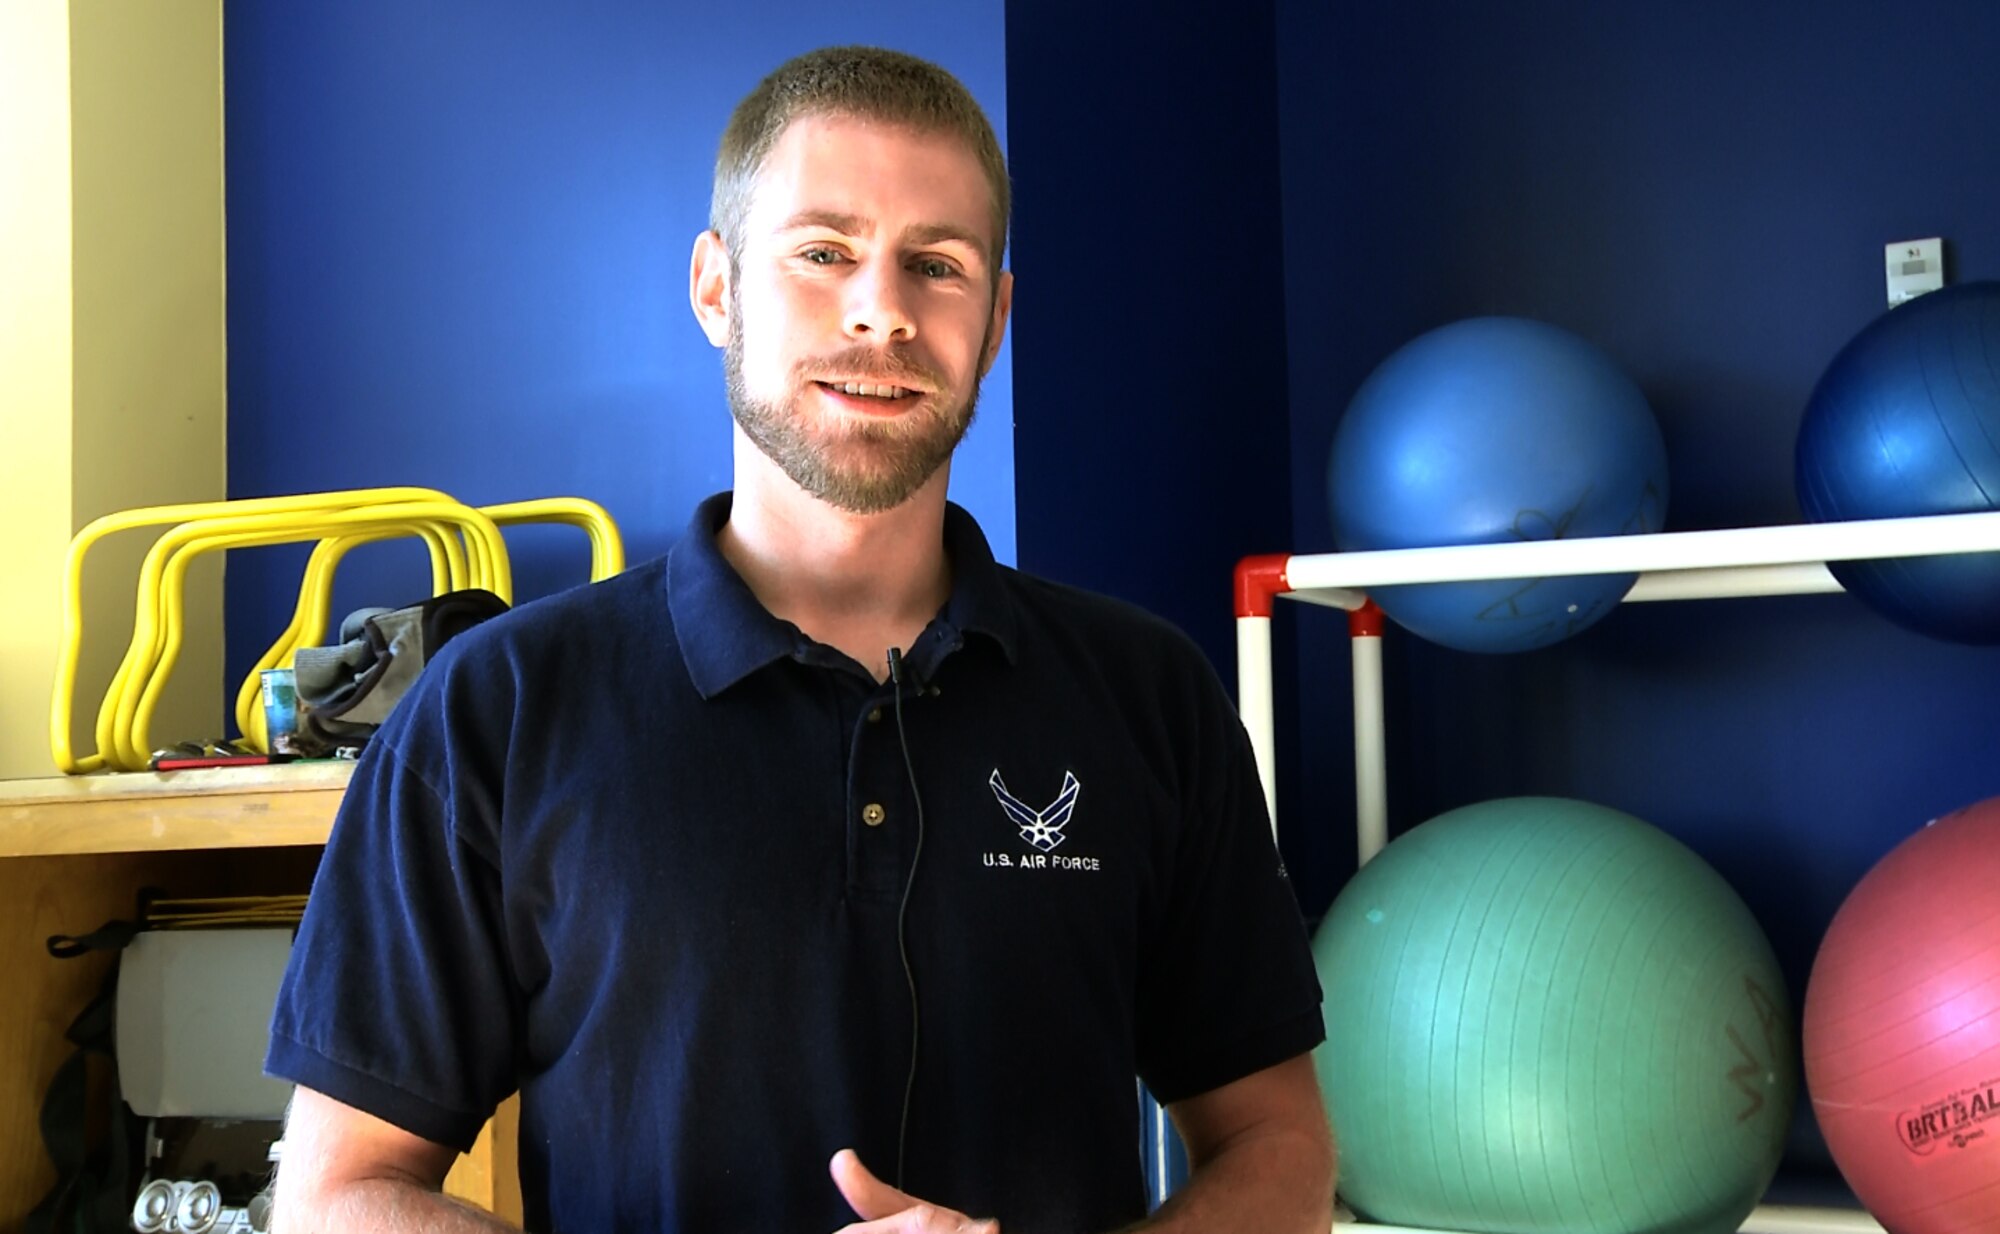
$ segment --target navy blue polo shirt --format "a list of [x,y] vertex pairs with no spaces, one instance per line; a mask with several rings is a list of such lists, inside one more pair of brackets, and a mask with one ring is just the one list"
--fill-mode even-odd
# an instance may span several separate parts
[[432,1140],[464,1149],[500,1099],[521,1089],[520,1165],[529,1229],[829,1232],[854,1219],[825,1171],[841,1146],[892,1180],[912,1050],[912,1000],[897,933],[907,883],[907,952],[918,1012],[904,1189],[1025,1234],[1110,1230],[1145,1215],[1133,1076],[1172,1102],[1308,1051],[1322,1038],[1319,990],[1293,896],[1272,843],[1247,738],[1211,668],[1182,633],[1136,608],[998,566],[971,516],[952,506],[944,530],[954,578],[949,602],[906,655],[901,689],[765,611],[713,543],[730,507],[727,493],[709,500],[666,558],[496,618],[448,644],[366,751],[328,843],[274,1017],[268,1069]]

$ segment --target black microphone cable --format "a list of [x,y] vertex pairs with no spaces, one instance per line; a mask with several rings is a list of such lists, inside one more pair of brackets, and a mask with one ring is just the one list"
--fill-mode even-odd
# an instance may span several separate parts
[[887,662],[893,688],[895,718],[898,736],[910,784],[916,819],[916,843],[898,914],[897,931],[899,950],[910,996],[911,1016],[910,1062],[899,1125],[895,1187],[904,1190],[907,1134],[917,1072],[920,1020],[917,988],[908,948],[907,921],[910,899],[923,846],[925,830],[923,808],[913,761],[910,756],[903,714],[903,675],[901,650],[892,646],[887,653]]

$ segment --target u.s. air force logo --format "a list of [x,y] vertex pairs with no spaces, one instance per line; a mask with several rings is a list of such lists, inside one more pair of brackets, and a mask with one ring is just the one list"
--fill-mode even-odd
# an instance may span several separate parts
[[989,786],[1006,814],[1019,828],[1021,838],[1043,853],[1050,853],[1065,840],[1064,830],[1074,813],[1081,787],[1073,773],[1066,772],[1059,794],[1051,804],[1038,810],[1021,801],[1009,792],[999,772],[996,768],[989,778]]
[[1010,793],[997,767],[990,775],[988,784],[1006,817],[1018,829],[1019,837],[1036,851],[1026,854],[988,851],[984,855],[984,865],[997,868],[1095,870],[1100,868],[1099,859],[1092,857],[1054,855],[1054,851],[1067,839],[1066,828],[1074,816],[1080,794],[1080,784],[1073,772],[1065,772],[1061,787],[1053,801],[1040,809],[1032,806]]

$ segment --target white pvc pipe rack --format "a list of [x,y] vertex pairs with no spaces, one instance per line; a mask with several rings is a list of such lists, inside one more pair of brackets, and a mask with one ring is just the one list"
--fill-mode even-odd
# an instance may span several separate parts
[[[1357,854],[1364,863],[1387,844],[1387,785],[1380,612],[1366,599],[1369,588],[1409,584],[1531,579],[1602,574],[1638,574],[1625,602],[1780,596],[1840,592],[1827,562],[2000,551],[2000,511],[1878,520],[1366,552],[1249,557],[1238,565],[1235,582],[1238,637],[1239,711],[1251,739],[1274,832],[1277,818],[1275,725],[1270,620],[1278,596],[1343,610],[1349,614],[1354,692]],[[1881,1234],[1882,1225],[1851,1209],[1762,1205],[1741,1225],[1741,1234]],[[1334,1229],[1345,1234],[1452,1234],[1378,1225],[1339,1223]]]
[[1369,626],[1367,588],[1404,584],[1529,579],[1599,574],[1638,574],[1624,602],[1760,597],[1838,592],[1840,588],[1826,562],[2000,551],[2000,511],[1879,520],[1350,553],[1247,557],[1236,572],[1240,715],[1251,737],[1271,817],[1276,818],[1275,730],[1269,626],[1273,599],[1280,597],[1349,611],[1354,644],[1359,852],[1364,862],[1386,842],[1386,773],[1380,753],[1382,742],[1381,682],[1378,621]]
[[[1867,1214],[1855,1210],[1793,1206],[1761,1206],[1752,1213],[1738,1229],[1738,1234],[1887,1234],[1884,1227]],[[1332,1234],[1460,1234],[1453,1231],[1358,1222],[1335,1221]]]

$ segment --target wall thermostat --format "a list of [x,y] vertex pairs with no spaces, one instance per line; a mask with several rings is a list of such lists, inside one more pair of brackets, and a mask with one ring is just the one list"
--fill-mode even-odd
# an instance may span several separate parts
[[1925,293],[1941,289],[1944,284],[1941,237],[1888,244],[1885,249],[1886,284],[1888,304],[1893,307]]

